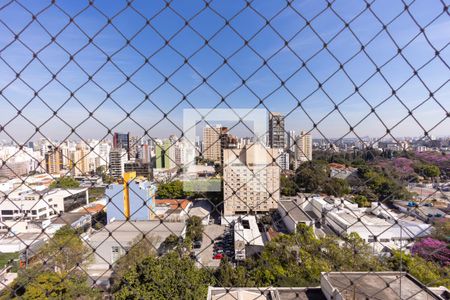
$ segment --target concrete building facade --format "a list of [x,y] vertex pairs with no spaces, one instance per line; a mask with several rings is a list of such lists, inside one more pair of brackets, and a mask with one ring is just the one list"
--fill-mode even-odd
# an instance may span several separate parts
[[203,129],[203,158],[216,162],[221,162],[221,147],[222,139],[221,141],[222,125],[216,125],[215,127],[207,126]]
[[296,161],[298,164],[306,161],[311,161],[312,159],[312,138],[311,134],[301,131],[299,136],[296,137],[295,148],[295,157]]
[[276,154],[274,149],[265,147],[260,144],[250,144],[240,149],[225,149],[224,152],[223,184],[224,196],[224,215],[244,214],[251,212],[260,213],[267,212],[277,208],[280,195],[279,191],[280,177],[280,169],[274,161]]
[[274,148],[284,148],[285,146],[285,135],[284,120],[284,116],[280,113],[275,112],[271,112],[269,115],[269,147]]

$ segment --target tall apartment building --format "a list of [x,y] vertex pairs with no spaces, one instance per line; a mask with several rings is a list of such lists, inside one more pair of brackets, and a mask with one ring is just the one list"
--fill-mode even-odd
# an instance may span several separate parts
[[117,179],[122,177],[124,173],[125,169],[125,164],[128,159],[127,158],[127,152],[125,149],[117,148],[116,149],[112,149],[109,154],[109,172],[111,176]]
[[285,136],[284,121],[284,117],[281,113],[271,112],[269,115],[269,147],[274,148],[284,148],[285,146]]
[[289,170],[290,164],[290,157],[289,152],[283,149],[277,148],[276,151],[276,162],[278,166],[281,170]]
[[221,162],[221,142],[222,126],[216,125],[215,127],[207,126],[203,130],[203,157],[206,159],[211,160],[215,162]]
[[127,153],[127,159],[129,159],[130,143],[130,135],[129,133],[123,134],[125,133],[119,133],[115,132],[113,138],[113,148],[125,149]]
[[150,163],[151,161],[152,156],[151,153],[151,149],[150,145],[146,142],[139,148],[138,156],[140,160],[144,163]]
[[99,166],[103,166],[107,167],[109,164],[109,158],[111,149],[111,145],[110,144],[105,142],[100,142],[102,143],[98,144],[98,151],[95,152],[98,153],[100,159],[99,160]]
[[295,149],[295,153],[296,163],[298,164],[303,162],[312,160],[312,138],[311,134],[301,131],[299,136],[296,137]]
[[258,213],[266,212],[272,210],[277,209],[280,196],[279,190],[280,182],[280,169],[272,160],[277,157],[275,149],[265,147],[260,144],[250,144],[238,149],[224,149],[223,153],[224,169],[223,181],[224,199],[224,214],[228,216],[236,214],[243,214],[251,212]]
[[46,172],[50,174],[59,174],[63,168],[63,158],[62,151],[60,148],[52,146],[48,146],[47,151],[45,154],[45,158]]
[[69,165],[67,166],[71,172],[73,176],[78,176],[87,174],[90,171],[89,168],[88,158],[87,157],[89,153],[89,148],[82,142],[77,145],[75,151],[70,152],[69,161]]
[[139,137],[135,136],[130,136],[129,141],[129,159],[134,159],[138,157],[138,153],[141,146],[141,142]]
[[119,133],[115,132],[113,138],[113,148],[122,148],[126,150],[128,150],[130,145],[130,137],[129,133],[123,134],[125,133]]
[[295,151],[295,132],[294,130],[291,130],[287,132],[286,145],[286,149],[290,152],[294,153]]

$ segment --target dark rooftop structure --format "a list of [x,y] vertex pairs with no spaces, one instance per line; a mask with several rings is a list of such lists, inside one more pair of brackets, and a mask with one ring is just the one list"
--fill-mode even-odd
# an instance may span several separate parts
[[279,201],[279,205],[282,206],[287,215],[295,221],[298,222],[308,222],[312,221],[311,217],[303,210],[301,209],[299,204],[294,200],[285,200],[283,199]]
[[85,212],[86,213],[80,212],[71,212],[69,213],[64,213],[59,216],[52,221],[53,224],[57,224],[70,225],[79,220],[83,217],[87,215],[89,215],[89,213]]

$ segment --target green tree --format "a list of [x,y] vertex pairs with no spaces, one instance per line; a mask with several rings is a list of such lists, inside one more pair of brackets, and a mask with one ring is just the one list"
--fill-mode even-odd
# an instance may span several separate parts
[[64,176],[57,179],[50,184],[50,187],[51,189],[58,188],[68,189],[73,188],[78,188],[80,185],[80,183],[72,177],[71,177]]
[[56,271],[60,272],[69,271],[83,263],[88,252],[87,248],[83,243],[76,230],[69,226],[64,226],[56,232],[54,236],[42,247],[37,255],[41,262],[45,263],[46,266],[51,268]]
[[21,295],[17,295],[19,299],[29,300],[48,299],[101,299],[98,291],[88,286],[86,275],[81,272],[59,273],[46,271],[44,272],[39,272],[39,274],[31,280],[27,282],[25,292]]
[[88,253],[87,249],[74,228],[65,226],[58,230],[55,234],[36,254],[36,261],[32,267],[24,270],[19,270],[18,277],[12,284],[13,289],[9,290],[11,294],[6,293],[2,295],[2,299],[9,299],[17,297],[21,299],[95,299],[99,296],[97,292],[88,286],[86,273],[82,269]]
[[450,266],[442,267],[436,263],[431,261],[427,261],[424,259],[416,255],[407,254],[401,251],[394,251],[390,261],[392,270],[395,270],[407,272],[413,276],[426,285],[439,286],[444,286],[450,289],[450,279],[447,275],[449,274],[450,270]]
[[200,217],[196,216],[191,216],[186,222],[186,237],[190,238],[193,242],[194,241],[202,240],[203,230],[202,220]]
[[321,192],[325,183],[328,178],[328,168],[326,162],[318,161],[311,161],[301,164],[296,171],[295,180],[296,183],[299,188],[306,192],[314,193]]
[[157,197],[163,199],[179,199],[186,198],[191,195],[190,194],[190,193],[184,191],[183,184],[183,182],[176,180],[177,181],[173,181],[159,184],[157,193]]
[[362,195],[356,195],[353,199],[354,202],[358,204],[358,206],[363,207],[368,207],[370,206],[370,202],[366,196]]
[[434,238],[443,241],[450,242],[450,222],[446,221],[439,221],[439,220],[434,223],[432,235]]
[[188,258],[181,257],[175,252],[171,252],[159,258],[151,256],[147,258],[139,264],[135,265],[123,278],[118,289],[114,294],[115,299],[187,299],[205,299],[207,294],[208,285],[214,285],[215,281],[209,270],[202,268],[197,268],[192,260]]
[[132,246],[126,253],[126,254],[119,258],[113,268],[114,272],[113,277],[113,289],[117,288],[117,285],[127,272],[129,272],[135,265],[139,264],[149,256],[153,256],[158,252],[154,245],[158,243],[158,241],[155,237],[141,235],[132,242]]
[[434,178],[439,177],[441,173],[439,167],[434,165],[422,163],[414,166],[414,170],[421,176],[427,177],[430,178]]
[[291,176],[285,175],[281,175],[280,178],[280,191],[281,195],[286,196],[295,196],[297,192],[297,189],[296,184],[294,180]]
[[[360,177],[362,186],[355,188],[357,190],[361,189],[364,190],[370,189],[371,193],[372,193],[378,198],[373,200],[398,199],[407,199],[410,195],[402,183],[397,180],[390,175],[379,168],[378,169],[367,165],[363,165],[358,168],[358,176]],[[367,194],[362,193],[362,194],[367,196]]]
[[325,182],[323,186],[323,190],[322,191],[329,195],[340,197],[344,195],[348,194],[352,191],[347,181],[343,179],[337,178],[330,178],[325,181]]
[[241,266],[233,267],[226,256],[221,260],[220,265],[217,269],[214,275],[217,280],[221,286],[226,287],[248,287],[255,286],[255,284],[249,276],[247,276],[247,271],[245,267]]
[[307,226],[299,223],[296,233],[287,235],[280,235],[269,242],[259,256],[246,261],[240,267],[244,269],[233,269],[223,261],[216,273],[218,280],[227,284],[242,286],[309,286],[319,284],[321,272],[336,271],[386,270],[388,265],[378,257],[373,255],[372,250],[356,233],[350,234],[341,241],[334,237],[317,238],[312,227]]
[[164,241],[161,245],[162,250],[163,248],[162,252],[166,252],[166,251],[174,249],[175,247],[179,245],[180,239],[177,235],[173,234],[170,234]]

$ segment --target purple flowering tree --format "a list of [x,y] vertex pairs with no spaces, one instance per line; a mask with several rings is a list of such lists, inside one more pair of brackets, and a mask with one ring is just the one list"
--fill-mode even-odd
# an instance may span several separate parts
[[444,266],[450,265],[450,247],[448,243],[435,239],[428,237],[416,242],[413,246],[411,250],[412,254],[418,255],[427,260],[431,260],[439,263]]

